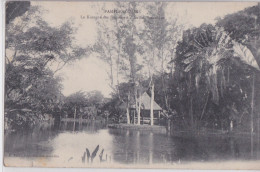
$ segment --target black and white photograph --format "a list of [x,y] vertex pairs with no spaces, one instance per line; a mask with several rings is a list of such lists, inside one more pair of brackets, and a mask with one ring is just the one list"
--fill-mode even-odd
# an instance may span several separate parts
[[68,167],[91,168],[208,169],[233,169],[260,170],[260,2],[221,2],[111,1],[6,1],[4,7],[4,56],[2,60],[4,64],[4,88],[3,97],[4,103],[3,133],[3,162],[6,167]]

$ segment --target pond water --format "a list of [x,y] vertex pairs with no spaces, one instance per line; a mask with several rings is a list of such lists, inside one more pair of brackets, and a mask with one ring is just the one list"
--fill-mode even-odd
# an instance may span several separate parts
[[250,138],[241,137],[243,138],[211,137],[190,138],[180,137],[171,137],[164,133],[145,131],[110,129],[107,128],[105,123],[100,122],[84,123],[63,122],[56,124],[43,124],[30,130],[22,131],[6,134],[4,139],[5,145],[4,153],[6,157],[18,157],[31,160],[38,157],[45,157],[66,163],[69,162],[75,162],[82,163],[82,157],[87,147],[91,154],[95,148],[99,145],[99,150],[94,162],[100,161],[98,156],[103,148],[104,150],[103,157],[103,161],[125,164],[174,163],[192,161],[208,161],[239,160],[260,159],[259,148],[259,140],[255,139],[254,143],[253,154],[251,154],[251,149]]

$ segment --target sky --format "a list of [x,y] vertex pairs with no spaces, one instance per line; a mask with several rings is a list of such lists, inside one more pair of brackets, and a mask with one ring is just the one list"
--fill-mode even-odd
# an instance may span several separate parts
[[[97,35],[97,27],[93,19],[83,19],[83,16],[100,14],[104,2],[52,2],[51,1],[39,2],[32,1],[32,5],[38,5],[43,7],[47,11],[43,14],[43,18],[53,26],[58,26],[69,20],[74,20],[74,26],[78,28],[75,38],[78,45],[85,47],[94,43]],[[63,94],[66,96],[78,91],[89,91],[98,90],[102,92],[105,97],[109,97],[112,90],[109,85],[110,81],[108,75],[108,65],[94,55],[91,55],[64,67],[64,68],[57,73],[63,77]],[[166,11],[166,18],[178,17],[180,23],[184,23],[188,26],[193,26],[197,27],[204,23],[208,23],[215,24],[215,17],[222,17],[228,14],[243,10],[244,8],[256,5],[256,2],[170,2]],[[113,8],[112,2],[106,2],[106,9]]]

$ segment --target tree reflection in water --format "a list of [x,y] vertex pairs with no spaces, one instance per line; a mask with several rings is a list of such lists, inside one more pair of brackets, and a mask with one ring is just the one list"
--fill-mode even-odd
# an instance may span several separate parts
[[257,139],[255,138],[253,158],[251,155],[251,149],[250,138],[244,137],[235,138],[222,136],[214,136],[208,137],[204,136],[192,137],[172,137],[168,136],[164,133],[160,133],[147,131],[112,129],[107,129],[105,123],[99,122],[94,123],[92,122],[83,123],[76,122],[74,127],[74,122],[59,122],[50,124],[45,123],[38,126],[33,129],[23,130],[11,133],[5,135],[5,156],[21,157],[26,159],[30,159],[36,156],[50,156],[57,155],[56,160],[63,162],[77,162],[82,163],[84,154],[87,148],[91,154],[98,144],[100,146],[93,163],[105,162],[105,160],[125,164],[145,164],[168,163],[180,163],[190,161],[211,161],[238,160],[259,159],[259,148],[257,148]]

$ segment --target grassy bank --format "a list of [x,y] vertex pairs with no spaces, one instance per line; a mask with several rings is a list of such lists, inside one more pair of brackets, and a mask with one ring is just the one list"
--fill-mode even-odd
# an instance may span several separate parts
[[67,118],[62,118],[61,121],[64,122],[79,122],[86,123],[95,121],[96,122],[106,122],[106,120],[104,119],[93,119],[95,120],[91,119],[81,119]]
[[125,124],[109,124],[108,126],[109,128],[122,129],[140,130],[153,131],[166,132],[166,128],[165,126],[161,126],[153,125],[154,126],[148,125],[141,125]]

